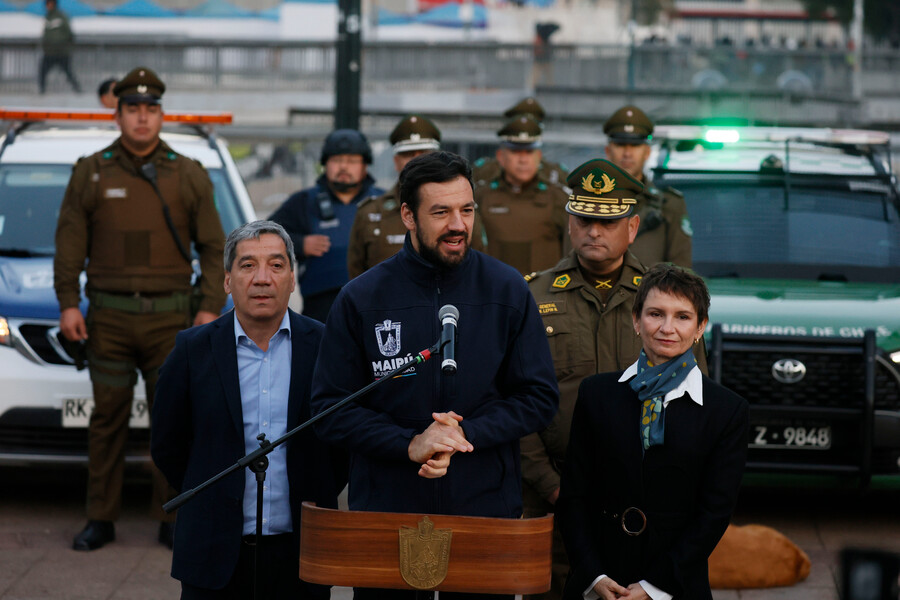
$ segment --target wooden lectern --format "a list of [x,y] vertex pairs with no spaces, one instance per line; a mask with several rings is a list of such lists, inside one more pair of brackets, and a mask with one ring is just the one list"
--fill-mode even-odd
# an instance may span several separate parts
[[544,592],[550,588],[552,515],[534,519],[514,519],[331,510],[304,503],[302,509],[300,557],[300,577],[307,582],[338,586],[501,594],[531,594]]

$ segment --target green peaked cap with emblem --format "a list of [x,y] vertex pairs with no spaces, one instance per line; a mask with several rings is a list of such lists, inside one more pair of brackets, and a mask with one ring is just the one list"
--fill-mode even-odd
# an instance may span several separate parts
[[119,98],[120,102],[131,103],[137,103],[158,104],[161,97],[167,88],[154,71],[146,67],[137,67],[124,76],[114,87],[114,94]]
[[419,115],[409,115],[399,122],[390,135],[389,139],[393,149],[394,154],[413,151],[423,150],[436,151],[440,149],[441,133],[431,120]]
[[642,184],[614,163],[604,159],[594,159],[584,163],[572,171],[567,179],[567,185],[572,191],[566,206],[566,211],[570,214],[586,218],[605,219],[618,219],[632,215],[637,205],[637,198],[644,188]]
[[540,123],[531,115],[518,115],[506,123],[497,133],[500,140],[501,146],[515,150],[529,150],[536,149],[541,147],[542,129]]
[[654,130],[654,124],[641,109],[632,105],[627,105],[614,112],[604,124],[604,132],[611,142],[627,144],[643,144],[648,143]]
[[538,122],[542,122],[545,117],[545,110],[535,98],[531,97],[526,97],[519,102],[508,109],[504,113],[504,117],[511,118],[525,114],[532,115]]

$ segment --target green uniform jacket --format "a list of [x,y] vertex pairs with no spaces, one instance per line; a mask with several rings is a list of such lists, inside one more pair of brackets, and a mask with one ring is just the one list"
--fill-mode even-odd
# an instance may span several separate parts
[[560,187],[549,183],[539,175],[531,182],[516,190],[501,175],[487,184],[475,187],[475,199],[483,222],[487,240],[487,253],[492,256],[512,266],[524,274],[549,268],[558,262],[562,256],[567,239],[568,214],[564,211],[569,194]]
[[71,30],[68,18],[62,11],[57,8],[51,11],[46,15],[42,37],[42,48],[45,54],[49,56],[67,55],[74,40],[74,36]]
[[[347,259],[349,278],[352,279],[395,254],[402,248],[407,230],[401,219],[399,197],[396,183],[389,191],[380,196],[366,198],[359,203],[350,234]],[[476,213],[472,236],[471,247],[482,252],[485,248],[483,228],[480,215]]]
[[[161,201],[151,186],[139,173],[131,158],[117,140],[104,150],[79,160],[74,167],[60,210],[56,233],[56,252],[54,260],[54,283],[61,310],[79,305],[80,295],[79,279],[87,258],[88,290],[118,293],[141,292],[145,293],[190,292],[192,269],[180,254],[164,219]],[[200,258],[202,300],[198,309],[218,314],[224,305],[225,293],[222,285],[224,236],[214,201],[212,184],[202,164],[176,153],[161,140],[159,146],[146,160],[156,166],[158,184],[186,248],[193,241]],[[110,223],[121,223],[111,231],[100,231],[99,226],[110,227]],[[98,238],[111,247],[99,247]]]
[[[554,267],[528,278],[530,289],[538,305],[550,346],[560,393],[559,409],[549,426],[543,431],[526,436],[521,442],[523,480],[544,500],[559,487],[561,467],[565,456],[579,384],[584,378],[601,372],[623,370],[638,358],[641,348],[640,338],[635,335],[632,317],[633,302],[641,278],[646,270],[632,254],[626,252],[623,268],[619,280],[609,292],[605,307],[598,291],[583,278],[575,254],[571,252]],[[526,504],[530,498],[526,492]]]
[[642,218],[635,242],[630,246],[630,251],[645,265],[649,267],[661,262],[671,262],[684,267],[692,267],[692,232],[685,201],[683,195],[673,188],[660,189],[648,184],[639,199],[638,215]]
[[[495,157],[485,157],[476,160],[473,165],[473,180],[476,185],[484,185],[499,177],[501,173],[501,168],[499,163]],[[566,185],[568,171],[562,164],[544,160],[539,164],[538,176],[549,183],[563,187]]]

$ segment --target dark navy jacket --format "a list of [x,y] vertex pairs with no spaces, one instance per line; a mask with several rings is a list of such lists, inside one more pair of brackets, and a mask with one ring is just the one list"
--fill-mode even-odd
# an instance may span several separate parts
[[[315,186],[297,192],[289,197],[270,218],[284,227],[291,237],[295,247],[296,258],[305,268],[299,279],[304,296],[342,287],[349,279],[347,264],[347,254],[350,232],[359,202],[367,197],[382,195],[385,191],[374,185],[374,179],[367,174],[358,193],[349,204],[343,204],[328,187],[324,175],[320,176]],[[303,253],[303,237],[312,234],[328,235],[331,240],[330,250],[321,257],[306,257]],[[329,206],[334,215],[323,215],[320,200]]]
[[[233,311],[229,312],[211,323],[179,332],[174,348],[161,369],[152,413],[151,452],[154,462],[176,490],[183,491],[193,488],[236,462],[245,454],[243,420],[235,341]],[[196,587],[218,589],[227,584],[235,571],[241,547],[245,475],[240,469],[198,494],[178,510],[171,576]],[[346,482],[346,455],[321,443],[310,429],[305,429],[286,443],[291,508],[296,549],[299,545],[302,501],[312,501],[323,507],[337,508],[337,496]],[[290,312],[292,359],[288,410],[288,430],[309,419],[309,396],[313,365],[323,328],[317,321]]]
[[[321,438],[351,451],[349,505],[354,510],[434,513],[513,518],[521,515],[521,476],[519,458],[519,437],[544,428],[557,410],[558,392],[549,348],[537,308],[523,278],[511,267],[471,249],[462,264],[453,270],[438,270],[413,251],[408,234],[403,250],[348,283],[338,295],[328,319],[314,375],[312,409],[314,415],[433,345],[440,338],[439,308],[450,303],[460,312],[456,350],[457,375],[443,376],[438,358],[415,366],[319,422],[316,429]],[[407,458],[409,441],[432,422],[431,413],[452,410],[464,417],[461,426],[475,451],[453,455],[446,476],[431,480],[418,476],[419,465]]]

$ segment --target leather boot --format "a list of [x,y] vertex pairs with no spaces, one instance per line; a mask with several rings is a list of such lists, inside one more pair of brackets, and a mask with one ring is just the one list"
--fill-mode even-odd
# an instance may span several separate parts
[[101,547],[107,543],[115,540],[114,522],[109,521],[89,520],[85,528],[73,539],[73,549],[80,551],[90,551]]

